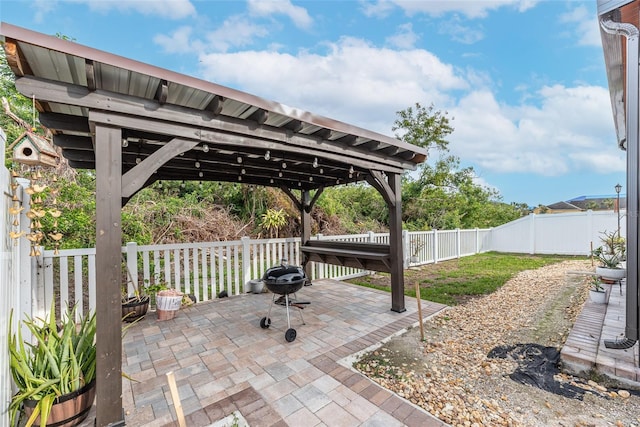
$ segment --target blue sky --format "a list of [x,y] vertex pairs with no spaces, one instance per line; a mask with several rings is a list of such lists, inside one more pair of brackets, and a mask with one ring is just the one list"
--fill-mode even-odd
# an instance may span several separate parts
[[414,0],[322,1],[73,0],[1,1],[0,20],[47,34],[61,33],[85,45],[222,84],[295,107],[389,135],[397,112],[418,102],[449,113],[454,131],[449,138],[450,153],[459,157],[463,166],[473,166],[479,183],[497,189],[505,202],[522,202],[535,206],[586,195],[613,195],[616,182],[625,186],[625,153],[617,148],[594,1],[477,0],[419,1]]

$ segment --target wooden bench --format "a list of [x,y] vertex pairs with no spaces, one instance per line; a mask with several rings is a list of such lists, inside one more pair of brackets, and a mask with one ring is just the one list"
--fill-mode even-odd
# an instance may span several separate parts
[[391,254],[389,245],[369,243],[338,241],[324,240],[310,240],[301,246],[301,250],[305,257],[305,263],[311,261],[375,271],[387,272],[391,272]]

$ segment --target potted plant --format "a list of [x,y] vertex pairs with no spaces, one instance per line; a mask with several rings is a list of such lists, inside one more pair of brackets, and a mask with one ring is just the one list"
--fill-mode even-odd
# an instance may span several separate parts
[[170,320],[175,317],[182,304],[184,295],[183,293],[175,289],[166,289],[156,292],[156,311],[158,320]]
[[133,322],[144,317],[148,311],[150,299],[149,295],[146,292],[146,287],[135,288],[134,294],[128,294],[127,289],[125,285],[122,292],[122,319],[126,322]]
[[606,303],[606,292],[601,281],[600,277],[597,275],[593,275],[590,279],[590,287],[589,292],[591,301],[595,303],[602,304]]
[[626,244],[625,239],[619,236],[617,232],[609,232],[603,231],[601,239],[602,245],[592,251],[592,256],[598,260],[599,264],[596,268],[596,274],[609,281],[618,281],[626,276],[626,270],[621,264],[625,260],[626,250]]
[[95,343],[96,322],[95,314],[80,317],[76,325],[76,310],[67,308],[63,316],[60,324],[56,324],[55,303],[53,303],[47,320],[26,318],[22,323],[33,334],[34,344],[24,343],[20,324],[15,334],[12,333],[12,312],[9,324],[9,335],[10,371],[18,391],[12,398],[9,407],[11,425],[15,425],[18,418],[26,417],[25,427],[34,425],[49,426],[74,426],[86,419],[95,397],[96,348]]

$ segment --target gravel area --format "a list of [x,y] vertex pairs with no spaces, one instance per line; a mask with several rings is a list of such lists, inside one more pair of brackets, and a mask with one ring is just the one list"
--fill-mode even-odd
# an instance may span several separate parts
[[491,350],[499,346],[532,343],[560,349],[587,296],[588,286],[584,278],[566,272],[592,270],[591,263],[587,261],[566,261],[534,270],[521,272],[494,293],[448,309],[424,323],[425,342],[421,341],[419,327],[393,339],[377,350],[363,356],[354,366],[377,382],[420,406],[447,423],[460,426],[640,426],[640,393],[626,387],[621,389],[605,379],[594,374],[587,380],[560,373],[556,374],[551,381],[555,386],[581,392],[572,397],[566,397],[512,380],[510,376],[520,365],[514,360],[487,357]]

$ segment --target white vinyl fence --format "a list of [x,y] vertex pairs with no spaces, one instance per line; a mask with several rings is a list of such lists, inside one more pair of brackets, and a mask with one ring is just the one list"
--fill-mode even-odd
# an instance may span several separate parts
[[[260,279],[266,270],[286,259],[289,264],[301,265],[300,238],[291,238],[252,240],[247,237],[237,241],[210,242],[158,245],[138,245],[132,242],[122,248],[123,258],[123,282],[128,284],[128,293],[132,295],[137,287],[160,284],[194,296],[198,302],[211,300],[224,290],[230,296],[246,293],[249,280]],[[42,278],[35,286],[34,312],[41,317],[45,316],[54,300],[57,307],[64,308],[67,303],[76,304],[80,313],[95,309],[96,293],[95,248],[61,250],[56,254],[50,250],[43,251],[36,264],[35,277]],[[488,230],[457,230],[439,231],[435,230],[426,232],[403,232],[405,267],[437,262],[469,255],[488,250]],[[354,268],[320,263],[312,263],[311,280],[327,278],[346,279],[365,275],[371,272]],[[317,235],[312,239],[380,243],[388,243],[389,234],[368,232],[364,234],[332,236]]]
[[[602,244],[601,239],[603,232],[617,232],[618,213],[613,211],[589,211],[584,212],[553,214],[531,214],[527,216],[492,229],[490,235],[491,242],[489,246],[491,251],[510,253],[548,254],[569,255],[589,255],[592,247],[596,248]],[[626,237],[626,210],[620,210],[620,230],[622,237]]]

